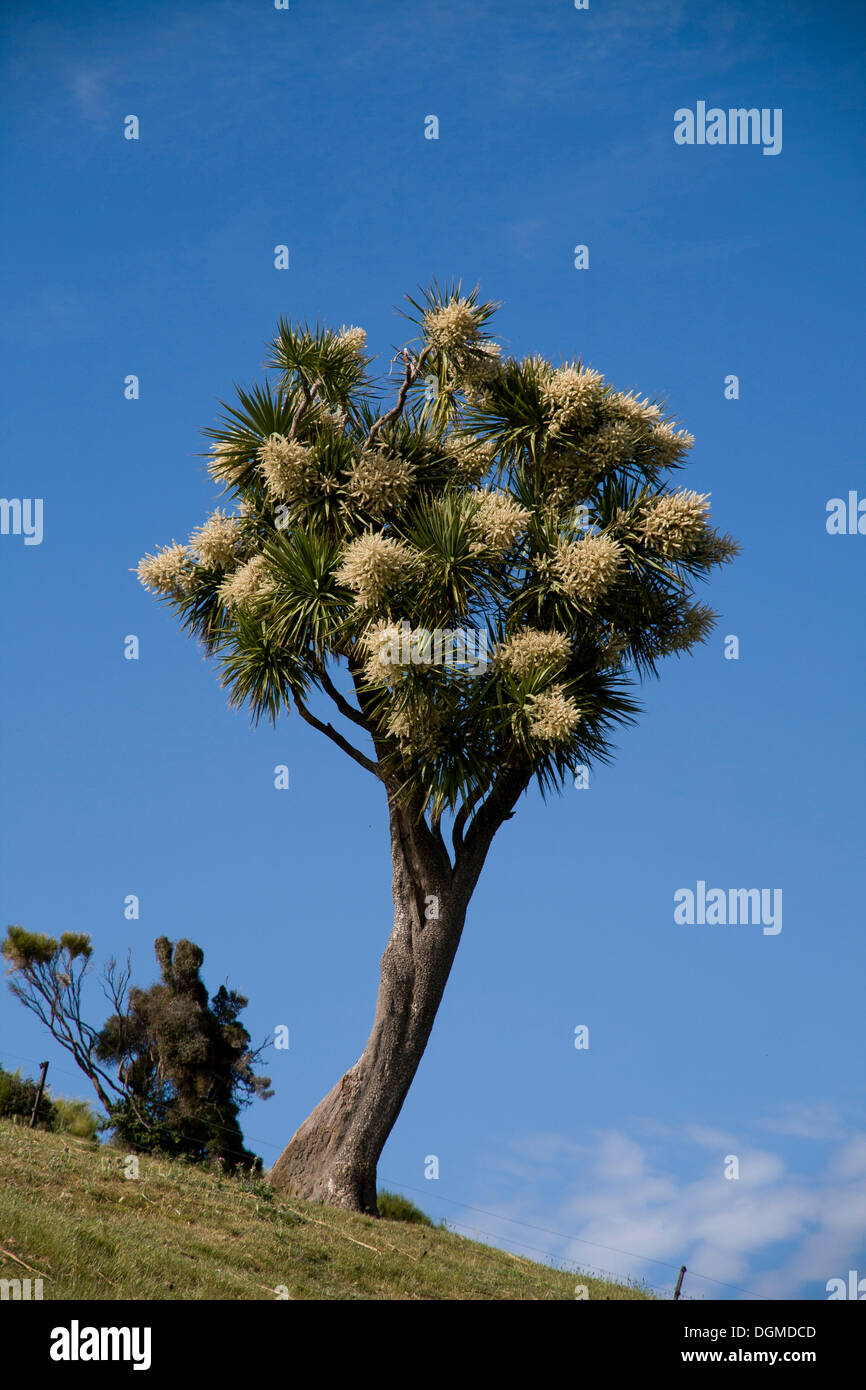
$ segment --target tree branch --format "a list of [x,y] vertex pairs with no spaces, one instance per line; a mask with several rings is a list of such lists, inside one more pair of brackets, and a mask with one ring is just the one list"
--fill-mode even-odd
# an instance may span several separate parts
[[452,828],[452,843],[456,855],[463,848],[463,833],[466,822],[473,809],[484,794],[486,787],[478,786],[461,806],[456,815]]
[[366,722],[366,727],[374,744],[377,755],[382,766],[393,757],[394,747],[394,742],[377,729],[370,704],[371,696],[363,689],[363,668],[354,664],[352,658],[348,657],[348,669],[354,685],[359,705]]
[[293,419],[289,432],[288,439],[294,441],[303,415],[308,410],[322,385],[322,381],[317,381],[311,388],[302,371],[298,370],[298,375],[304,398]]
[[56,964],[48,963],[23,967],[19,972],[27,985],[16,979],[9,982],[12,992],[48,1029],[58,1044],[71,1054],[77,1065],[89,1079],[108,1114],[112,1102],[103,1086],[107,1086],[121,1097],[126,1092],[95,1061],[93,1055],[98,1038],[97,1032],[80,1017],[80,986],[83,971],[76,981],[67,975],[70,982],[65,988],[68,1000],[64,1000]]
[[295,695],[295,703],[299,713],[304,720],[326,736],[365,769],[381,780],[381,772],[378,764],[370,759],[354,746],[329,724],[323,722],[310,712],[299,698]]
[[404,381],[401,385],[395,405],[385,414],[376,419],[371,427],[364,446],[368,448],[373,444],[376,435],[402,413],[410,387],[414,384],[420,374],[426,358],[430,350],[429,347],[423,350],[417,359],[413,359],[411,354],[407,348],[403,349],[400,355],[405,364],[406,370]]
[[318,678],[323,688],[333,701],[342,714],[367,732],[370,732],[369,724],[363,714],[353,706],[349,702],[335,686],[328,676],[323,665],[317,672]]
[[513,815],[516,802],[531,780],[532,768],[523,761],[512,765],[506,765],[495,780],[487,798],[475,813],[456,858],[454,874],[465,891],[471,893],[478,879],[491,843],[500,826]]
[[438,816],[434,819],[431,819],[429,830],[432,838],[441,854],[453,870],[447,848],[442,834],[440,821],[442,817]]

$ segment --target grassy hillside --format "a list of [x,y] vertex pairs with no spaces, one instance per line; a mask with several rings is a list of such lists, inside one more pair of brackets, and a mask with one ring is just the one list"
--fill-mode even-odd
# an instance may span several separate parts
[[294,1299],[573,1299],[576,1282],[588,1285],[590,1299],[630,1299],[648,1297],[643,1290],[558,1271],[436,1228],[393,1220],[380,1220],[277,1197],[261,1179],[221,1178],[172,1159],[139,1158],[139,1179],[125,1178],[122,1156],[66,1135],[31,1130],[0,1120],[0,1278],[44,1277],[44,1299],[268,1299],[281,1287]]

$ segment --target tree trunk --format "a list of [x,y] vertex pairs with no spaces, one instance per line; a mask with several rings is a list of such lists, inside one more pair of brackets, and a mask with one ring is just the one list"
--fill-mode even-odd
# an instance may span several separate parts
[[394,926],[381,961],[381,977],[372,1032],[362,1055],[300,1127],[268,1175],[277,1189],[301,1198],[373,1214],[377,1212],[377,1163],[423,1056],[461,936],[472,883],[454,878],[442,839],[404,809],[391,807]]

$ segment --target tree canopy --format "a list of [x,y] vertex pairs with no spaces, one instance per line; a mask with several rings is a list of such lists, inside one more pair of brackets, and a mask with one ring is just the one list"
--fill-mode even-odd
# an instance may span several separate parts
[[[184,545],[174,543],[141,560],[141,582],[167,602],[217,660],[232,703],[273,720],[291,708],[433,822],[454,812],[456,849],[468,817],[506,768],[551,790],[579,766],[609,756],[614,726],[632,720],[638,707],[627,691],[633,678],[657,673],[659,661],[706,639],[716,615],[694,596],[695,582],[736,553],[736,543],[711,528],[708,496],[671,484],[694,442],[658,401],[616,389],[584,362],[509,357],[489,333],[496,305],[453,285],[434,285],[407,305],[417,336],[396,352],[400,386],[371,378],[364,330],[279,323],[263,383],[240,389],[214,429],[208,466],[233,508],[215,510]],[[310,708],[314,691],[330,700],[346,724],[336,728]],[[457,640],[454,633],[484,634],[484,661]],[[336,669],[345,663],[352,691],[343,688]]]

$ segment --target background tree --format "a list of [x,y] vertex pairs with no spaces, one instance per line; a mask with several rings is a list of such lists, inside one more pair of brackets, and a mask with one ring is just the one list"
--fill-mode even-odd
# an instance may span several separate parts
[[238,993],[221,986],[211,1002],[199,974],[204,958],[201,948],[184,938],[175,945],[162,936],[154,944],[163,979],[146,990],[130,988],[128,1008],[107,1019],[95,1046],[99,1059],[114,1062],[128,1094],[112,1108],[112,1120],[119,1138],[141,1149],[152,1149],[183,1154],[194,1159],[217,1158],[229,1169],[255,1167],[258,1158],[245,1149],[238,1117],[240,1106],[256,1096],[268,1098],[270,1079],[253,1074],[253,1065],[262,1048],[252,1052],[249,1032],[236,1020],[249,1001]]
[[[59,940],[12,924],[2,945],[2,955],[9,962],[10,990],[49,1030],[56,1041],[69,1053],[90,1082],[106,1112],[126,1093],[123,1085],[100,1064],[97,1051],[99,1032],[84,1019],[82,1012],[82,987],[91,967],[93,949],[89,936],[81,933],[64,933]],[[110,961],[105,974],[104,986],[114,1004],[120,1006],[128,981],[128,970],[118,972],[115,961]]]
[[[260,1161],[245,1149],[238,1119],[239,1109],[255,1096],[270,1097],[269,1078],[257,1076],[252,1069],[265,1046],[252,1050],[249,1033],[237,1019],[249,1001],[222,985],[211,1001],[199,973],[204,960],[202,949],[186,939],[174,945],[163,936],[154,943],[163,980],[146,990],[129,986],[130,970],[110,959],[103,974],[103,990],[115,1010],[100,1030],[87,1023],[82,1014],[82,988],[94,950],[85,934],[67,933],[58,940],[11,925],[1,949],[10,964],[10,986],[15,996],[47,1026],[57,1042],[69,1052],[95,1089],[117,1138],[134,1148],[182,1154],[197,1160],[219,1158],[228,1169],[253,1167]],[[75,1117],[64,1112],[70,1125]]]
[[[210,472],[235,504],[233,513],[217,509],[184,545],[172,544],[140,562],[140,581],[170,604],[218,662],[232,703],[273,719],[291,708],[381,782],[387,794],[393,867],[394,925],[384,953],[372,1032],[362,1055],[299,1128],[270,1173],[276,1185],[301,1196],[375,1212],[377,1162],[424,1052],[463,929],[467,907],[494,836],[534,777],[543,793],[561,787],[579,766],[610,757],[612,732],[638,712],[627,686],[655,672],[661,659],[706,639],[716,615],[693,599],[693,582],[733,555],[737,546],[708,525],[708,496],[665,486],[693,443],[654,401],[616,390],[583,363],[507,358],[487,330],[496,307],[455,285],[426,290],[408,309],[419,336],[396,353],[404,375],[394,404],[379,411],[362,329],[329,330],[280,322],[266,365],[276,376],[237,395],[211,436]],[[480,663],[451,633],[489,633],[492,659]],[[336,726],[311,708],[312,696],[333,706]]]

